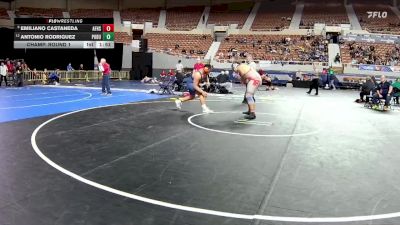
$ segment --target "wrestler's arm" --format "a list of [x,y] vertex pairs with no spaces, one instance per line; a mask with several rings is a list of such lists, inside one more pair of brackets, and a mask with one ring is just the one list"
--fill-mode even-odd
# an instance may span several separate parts
[[195,72],[193,76],[194,76],[193,85],[195,90],[200,93],[202,94],[205,93],[199,86],[199,85],[201,78],[201,74],[199,72]]

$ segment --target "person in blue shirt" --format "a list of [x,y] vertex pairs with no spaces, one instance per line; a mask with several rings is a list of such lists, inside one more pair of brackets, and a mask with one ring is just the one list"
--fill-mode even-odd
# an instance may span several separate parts
[[59,85],[59,78],[58,71],[59,71],[57,68],[56,70],[49,74],[48,79],[48,84],[55,83],[55,85]]
[[67,67],[67,71],[74,71],[74,68],[73,68],[71,63],[69,63]]
[[379,108],[378,103],[379,103],[379,99],[384,99],[385,101],[384,110],[388,110],[388,106],[389,106],[391,100],[391,96],[393,91],[393,88],[391,84],[386,78],[383,74],[380,79],[381,81],[376,89],[376,93],[373,96],[373,102],[374,104],[373,109],[377,109]]

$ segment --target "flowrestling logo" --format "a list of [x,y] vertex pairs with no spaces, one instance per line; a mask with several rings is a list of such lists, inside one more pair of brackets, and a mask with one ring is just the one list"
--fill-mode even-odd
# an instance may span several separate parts
[[388,15],[387,11],[368,11],[367,14],[368,14],[368,18],[378,18],[383,19],[387,18],[387,13]]

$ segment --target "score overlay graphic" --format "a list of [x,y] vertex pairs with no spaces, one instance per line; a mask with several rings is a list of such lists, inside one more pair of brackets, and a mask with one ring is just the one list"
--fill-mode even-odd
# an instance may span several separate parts
[[58,49],[62,48],[81,49],[114,49],[114,37],[115,39],[113,18],[80,18],[78,19],[70,18],[15,18],[14,49],[33,49],[37,48]]

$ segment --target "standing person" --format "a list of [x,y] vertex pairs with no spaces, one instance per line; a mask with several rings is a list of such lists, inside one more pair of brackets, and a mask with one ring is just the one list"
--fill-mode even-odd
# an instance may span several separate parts
[[108,96],[112,95],[110,88],[110,81],[111,69],[109,64],[107,63],[105,58],[102,58],[98,66],[103,75],[102,84],[102,95],[108,95]]
[[69,72],[74,71],[74,68],[73,68],[71,63],[70,62],[67,66],[67,71]]
[[13,82],[15,86],[15,78],[14,71],[15,73],[15,68],[13,64],[10,60],[7,60],[6,63],[7,68],[8,72],[8,75]]
[[191,76],[186,80],[187,87],[189,91],[190,95],[185,97],[180,98],[176,100],[175,101],[176,107],[181,110],[182,104],[182,103],[194,99],[196,94],[200,97],[199,98],[201,105],[203,113],[212,113],[213,111],[208,108],[206,104],[206,99],[208,95],[208,93],[204,91],[200,88],[200,83],[202,83],[202,80],[207,79],[207,83],[209,82],[208,79],[208,75],[210,72],[210,68],[212,68],[208,65],[203,68],[202,68],[197,71],[193,72]]
[[329,68],[329,89],[331,86],[333,90],[336,90],[335,81],[336,78],[334,74],[334,70],[331,68]]
[[18,61],[16,67],[15,66],[16,76],[16,83],[17,87],[22,87],[23,85],[23,76],[22,78],[23,73],[23,69],[21,65],[21,63],[22,62]]
[[7,79],[8,68],[7,67],[4,63],[5,62],[1,62],[0,69],[0,88],[3,80],[4,78],[5,84],[6,88],[8,86]]
[[183,72],[184,67],[182,63],[181,64],[181,60],[178,60],[178,63],[177,63],[175,68],[176,72],[176,74],[182,74]]
[[255,109],[255,102],[254,95],[260,85],[261,85],[262,81],[260,74],[255,70],[251,68],[248,64],[243,63],[237,66],[234,71],[240,76],[242,83],[246,84],[246,90],[245,94],[246,102],[248,106],[248,111],[244,112],[245,115],[246,113],[245,119],[247,119],[251,120],[256,118]]
[[311,94],[311,92],[314,88],[316,91],[315,95],[318,95],[319,81],[319,75],[317,74],[312,78],[309,91],[308,90],[307,94]]

